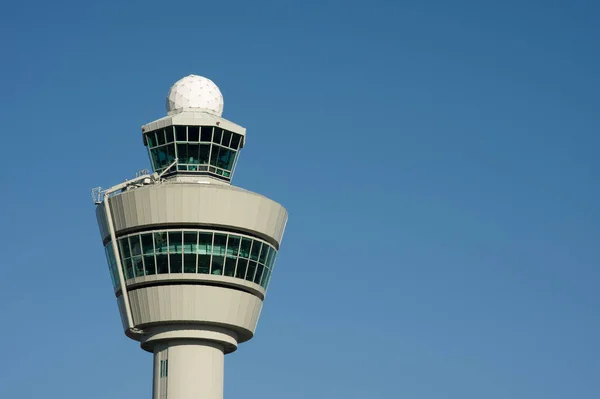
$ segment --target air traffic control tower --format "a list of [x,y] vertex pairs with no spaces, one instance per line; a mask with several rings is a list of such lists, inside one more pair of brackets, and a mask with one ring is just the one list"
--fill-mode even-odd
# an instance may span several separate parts
[[142,139],[149,153],[154,173],[142,172],[134,179],[105,190],[93,189],[97,218],[125,334],[140,343],[143,349],[154,354],[153,383],[153,399],[223,399],[224,355],[236,351],[238,344],[252,339],[255,331],[287,220],[287,212],[281,205],[263,196],[231,185],[238,155],[246,142],[246,129],[221,117],[224,100],[219,89],[211,80],[194,74],[177,81],[170,90],[167,99],[167,116],[142,126]]

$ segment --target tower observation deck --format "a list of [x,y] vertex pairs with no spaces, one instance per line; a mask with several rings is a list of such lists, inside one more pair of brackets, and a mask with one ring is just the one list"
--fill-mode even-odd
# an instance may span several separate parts
[[97,218],[125,335],[141,343],[141,348],[154,354],[152,399],[221,399],[223,394],[224,355],[235,351],[239,343],[251,340],[255,331],[287,220],[287,212],[281,205],[263,196],[231,185],[239,152],[246,143],[246,129],[222,117],[223,95],[211,80],[191,74],[175,83],[167,96],[167,116],[142,126],[142,137],[149,154],[153,173],[140,173],[136,178],[105,190],[93,189]]

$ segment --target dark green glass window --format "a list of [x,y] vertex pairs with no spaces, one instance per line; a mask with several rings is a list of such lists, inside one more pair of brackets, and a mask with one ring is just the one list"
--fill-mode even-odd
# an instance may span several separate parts
[[208,144],[202,144],[201,146],[200,144],[199,155],[199,163],[202,164],[208,164],[210,155],[210,147],[212,147]]
[[252,240],[247,238],[242,238],[242,240],[240,248],[240,257],[247,258],[249,258],[250,254],[250,249],[252,244]]
[[132,256],[137,256],[141,255],[141,244],[140,239],[138,235],[133,235],[135,236],[130,236],[129,239],[131,251]]
[[266,268],[264,272],[263,278],[260,285],[264,288],[266,289],[271,275],[272,271],[267,268]]
[[149,148],[151,148],[155,146],[156,144],[156,140],[154,131],[146,134],[146,142]]
[[202,254],[206,254],[210,255],[212,252],[212,239],[213,233],[208,233],[202,232],[200,233],[199,234],[199,243],[198,245],[199,249],[198,253]]
[[[220,232],[170,230],[128,235],[118,240],[119,251],[122,258],[123,272],[126,279],[158,274],[196,273],[228,276],[247,280],[266,288],[272,272],[270,267],[274,262],[277,251],[269,245],[258,240]],[[116,289],[119,283],[116,263],[109,243],[105,248],[113,285]]]
[[245,279],[248,281],[253,281],[257,266],[257,262],[250,260],[248,264],[248,268],[247,273]]
[[213,144],[211,149],[210,160],[210,164],[214,166],[217,166],[218,157],[220,146],[215,145]]
[[237,150],[240,144],[242,135],[237,134],[233,133],[231,142],[230,147],[236,150]]
[[233,277],[234,275],[237,259],[238,258],[234,258],[227,256],[225,261],[224,274],[226,276]]
[[168,252],[167,237],[167,233],[165,232],[156,232],[155,234],[154,232],[154,237],[156,253],[159,254],[165,254]]
[[125,274],[125,278],[128,279],[133,278],[134,276],[132,260],[130,259],[125,259],[124,262]]
[[129,258],[131,257],[131,253],[129,243],[127,238],[121,238],[123,239],[119,239],[120,249],[122,258]]
[[211,274],[218,275],[222,275],[223,273],[224,260],[225,256],[227,240],[227,234],[222,234],[217,233],[214,235],[213,252],[212,263]]
[[270,268],[272,268],[272,265],[275,258],[276,252],[276,250],[272,249],[271,249],[269,253],[267,258],[266,265]]
[[212,135],[213,127],[211,126],[203,126],[201,129],[201,141],[206,142],[211,142],[212,140]]
[[184,254],[184,273],[196,273],[196,259],[197,255],[195,254],[186,254],[188,253]]
[[258,261],[259,256],[262,244],[261,242],[255,241],[254,240],[252,247],[250,258],[254,261]]
[[225,169],[230,170],[233,165],[234,156],[234,152],[231,150],[222,147],[219,149],[219,153],[217,161],[217,167]]
[[253,281],[257,284],[260,284],[260,282],[262,278],[263,272],[265,268],[264,267],[262,264],[258,264],[256,273]]
[[184,233],[184,253],[193,254],[195,254],[197,250],[198,232],[187,231],[185,232]]
[[221,138],[222,140],[223,131],[221,128],[216,127],[214,128],[213,139],[213,143],[221,144]]
[[177,155],[179,162],[177,163],[182,164],[187,164],[188,158],[188,145],[186,144],[177,144]]
[[168,157],[167,153],[166,146],[161,146],[163,147],[158,147],[151,151],[155,152],[154,158],[157,160],[155,167],[155,169],[160,169],[166,167],[168,164]]
[[170,273],[182,273],[182,255],[181,253],[178,253],[169,255],[170,269]]
[[239,252],[240,238],[239,236],[231,235],[228,236],[227,249],[227,256],[230,257],[237,258]]
[[189,127],[188,128],[188,141],[191,142],[197,142],[200,140],[199,133],[199,128],[196,126],[191,126]]
[[210,270],[210,266],[211,256],[210,254],[199,254],[198,257],[198,268],[197,273],[206,274],[208,274]]
[[132,258],[132,259],[134,271],[136,277],[140,277],[144,276],[144,268],[142,258],[142,256],[136,256]]
[[187,141],[186,126],[175,126],[176,138],[177,141]]
[[230,145],[230,144],[232,133],[224,129],[221,144],[224,146],[229,147]]
[[244,279],[247,271],[247,267],[248,261],[249,260],[240,258],[239,257],[236,269],[235,276],[237,278]]
[[[166,141],[167,143],[171,143],[175,141],[174,139],[173,126],[170,126],[165,128]],[[184,128],[185,130],[185,127]]]
[[144,259],[144,263],[146,275],[152,275],[156,274],[156,268],[154,255],[146,255],[142,258]]
[[176,155],[175,152],[175,146],[174,144],[170,144],[166,146],[167,152],[167,162],[165,166],[167,166],[174,162],[175,160]]
[[156,133],[157,145],[161,145],[165,144],[165,140],[164,131],[161,129],[160,129],[155,132]]
[[192,164],[198,164],[200,163],[198,158],[199,146],[198,144],[188,144],[188,151],[187,155],[188,157],[186,162],[183,163]]
[[181,254],[182,252],[182,232],[180,231],[172,231],[174,232],[169,232],[168,236],[169,240],[169,253],[176,253]]
[[259,262],[263,264],[266,264],[266,260],[268,255],[268,252],[270,248],[269,246],[263,244],[259,258]]
[[157,273],[160,274],[165,274],[169,272],[168,261],[168,255],[164,254],[157,254],[156,257],[157,269]]
[[151,232],[150,234],[142,234],[141,238],[143,251],[144,255],[152,255],[154,254],[154,250],[153,239]]

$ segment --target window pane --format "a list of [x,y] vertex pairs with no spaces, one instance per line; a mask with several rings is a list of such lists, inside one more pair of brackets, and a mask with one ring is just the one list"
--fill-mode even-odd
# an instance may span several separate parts
[[160,145],[166,144],[165,143],[165,138],[163,129],[160,129],[156,131],[157,144]]
[[181,253],[177,253],[175,254],[171,254],[169,255],[170,265],[170,273],[181,273],[182,271],[182,255]]
[[186,253],[185,255],[184,253],[184,273],[196,273],[196,254],[190,254]]
[[170,126],[165,128],[166,140],[167,143],[171,143],[175,141],[174,138],[173,130],[173,126]]
[[204,145],[200,145],[199,159],[199,163],[202,164],[208,164],[209,160],[210,152],[210,148],[211,146],[207,144],[202,144]]
[[259,262],[263,264],[266,264],[266,261],[269,249],[269,246],[265,244],[263,244],[263,245],[260,256],[259,257]]
[[227,257],[237,258],[239,252],[240,238],[239,236],[231,235],[230,234],[228,238],[227,251]]
[[143,251],[144,255],[153,255],[154,253],[153,241],[152,234],[142,234],[141,238]]
[[124,262],[124,269],[125,278],[128,279],[132,278],[134,277],[132,260],[130,259],[125,259]]
[[213,143],[215,143],[220,144],[221,142],[223,129],[216,127],[214,128],[213,139]]
[[223,234],[215,233],[214,237],[213,252],[212,265],[211,274],[218,275],[222,275],[222,271],[224,263],[224,258],[226,249],[227,239],[227,235]]
[[156,144],[156,140],[154,131],[146,134],[146,140],[149,148],[150,147],[154,147]]
[[186,144],[177,144],[177,157],[179,161],[178,163],[181,164],[187,164],[188,158],[188,145]]
[[266,289],[267,287],[268,279],[270,278],[271,272],[268,268],[265,268],[264,271],[262,280],[260,284],[262,287]]
[[276,250],[272,248],[269,253],[267,259],[266,264],[270,269],[277,252]]
[[[229,168],[230,161],[233,157],[233,151],[225,148],[220,148],[220,149],[217,162],[217,166],[221,168],[225,169]],[[231,164],[233,163],[232,161]]]
[[263,272],[265,269],[263,265],[259,264],[257,269],[256,274],[253,281],[257,284],[260,284],[262,278]]
[[184,253],[195,254],[197,249],[196,247],[197,245],[197,232],[192,232],[186,231],[188,232],[184,232]]
[[227,241],[227,235],[225,234],[215,233],[214,238],[213,255],[224,256],[225,254],[226,247]]
[[216,275],[222,275],[223,273],[224,256],[214,255],[213,254],[212,261],[212,265],[211,274]]
[[247,258],[249,258],[251,245],[252,244],[252,240],[247,238],[243,238],[241,243],[240,252],[240,257]]
[[248,260],[240,258],[238,261],[236,270],[235,277],[239,278],[244,279],[246,274],[247,268]]
[[176,137],[177,141],[187,141],[186,130],[186,126],[175,126]]
[[165,166],[167,166],[169,165],[175,161],[175,148],[174,144],[170,144],[166,146],[167,154],[167,162]]
[[132,258],[134,271],[135,272],[135,276],[138,277],[144,276],[144,268],[142,258],[142,256],[137,256]]
[[241,141],[241,135],[233,133],[231,142],[230,147],[237,150]]
[[167,233],[165,232],[156,232],[158,233],[154,233],[155,246],[157,255],[158,254],[166,254],[168,249],[167,242]]
[[227,257],[226,259],[224,271],[224,275],[227,276],[233,277],[235,270],[236,262],[236,258]]
[[169,253],[174,253],[181,254],[182,252],[182,232],[180,231],[177,231],[173,232],[169,232]]
[[230,146],[230,144],[232,133],[226,130],[224,130],[221,144],[228,147]]
[[157,273],[160,274],[167,274],[169,270],[168,265],[168,255],[164,254],[159,254],[161,255],[156,255],[157,269]]
[[121,256],[123,259],[126,258],[130,258],[131,256],[130,248],[129,243],[127,238],[123,238],[119,240]]
[[156,274],[156,269],[155,260],[153,255],[145,255],[144,258],[144,262],[146,275],[152,275]]
[[199,254],[198,257],[198,273],[207,274],[209,273],[210,267],[210,261],[211,255],[209,254],[203,255],[205,254]]
[[212,141],[212,133],[213,127],[211,126],[203,126],[201,129],[201,141],[205,142],[209,142]]
[[158,147],[154,150],[156,151],[157,164],[159,168],[163,168],[167,166],[168,162],[167,151],[165,146],[161,146],[163,147]]
[[261,242],[257,241],[253,241],[252,249],[250,258],[254,261],[258,261],[258,256],[259,258],[260,251],[262,244]]
[[212,233],[201,233],[199,234],[199,238],[198,253],[201,254],[205,254],[210,255],[212,252]]
[[193,142],[198,142],[199,140],[199,127],[197,126],[189,126],[188,129],[188,141]]
[[219,149],[222,147],[213,144],[212,146],[210,158],[210,164],[214,166],[217,166],[218,157],[219,153]]
[[137,256],[141,255],[141,245],[139,235],[134,235],[129,237],[130,246],[131,250],[132,256]]
[[236,155],[237,157],[237,152],[230,150],[229,151],[229,157],[227,161],[227,163],[224,167],[228,170],[231,171],[233,167],[235,160]]
[[248,281],[253,281],[255,272],[256,272],[257,263],[254,261],[250,260],[248,264],[248,269],[247,271],[246,278],[244,278]]
[[155,170],[160,168],[160,164],[159,157],[157,149],[154,149],[150,150],[152,165]]
[[188,152],[187,154],[188,158],[187,162],[183,162],[183,163],[192,164],[199,164],[198,155],[199,148],[198,144],[189,144],[188,147]]

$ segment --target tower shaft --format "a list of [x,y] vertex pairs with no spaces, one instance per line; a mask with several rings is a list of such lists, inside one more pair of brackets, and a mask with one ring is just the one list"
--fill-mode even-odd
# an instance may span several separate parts
[[162,342],[154,346],[154,378],[152,399],[223,399],[224,372],[224,355],[223,346],[210,341],[177,339],[170,341]]

